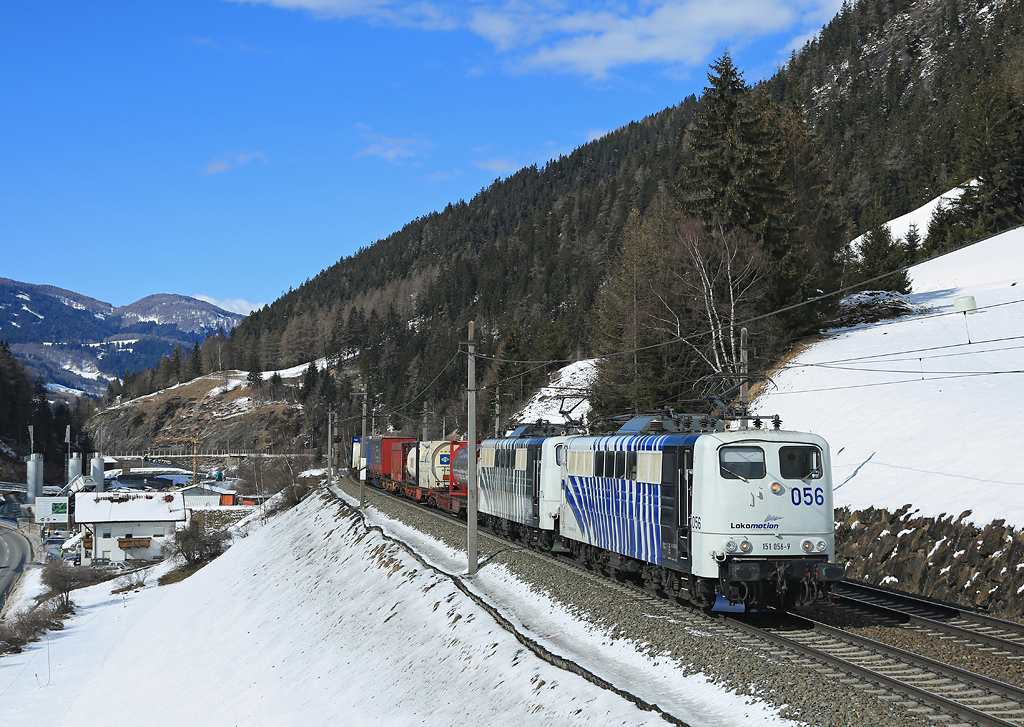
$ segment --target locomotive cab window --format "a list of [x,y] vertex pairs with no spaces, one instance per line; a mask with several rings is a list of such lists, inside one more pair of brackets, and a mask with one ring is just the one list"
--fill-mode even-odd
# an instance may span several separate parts
[[784,446],[779,449],[780,465],[780,473],[782,478],[796,480],[817,479],[822,476],[822,459],[820,450],[816,447],[810,446]]
[[724,447],[720,450],[720,466],[721,476],[726,479],[760,479],[764,477],[766,472],[764,451],[760,447],[738,446]]

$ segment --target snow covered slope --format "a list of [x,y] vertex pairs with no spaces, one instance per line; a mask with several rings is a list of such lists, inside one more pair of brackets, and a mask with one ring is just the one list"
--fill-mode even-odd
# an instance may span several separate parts
[[[64,630],[0,660],[0,725],[92,726],[143,722],[150,726],[317,725],[665,725],[661,716],[536,657],[439,569],[428,567],[378,531],[370,530],[321,492],[237,541],[227,553],[182,583],[112,595],[110,582],[74,593],[80,609]],[[535,641],[571,645],[591,669],[601,669],[621,688],[657,698],[658,705],[694,725],[792,725],[758,702],[711,685],[700,675],[685,676],[672,659],[641,655],[631,643],[610,640],[606,631],[581,623],[544,595],[528,589],[501,566],[483,568],[471,585]],[[453,573],[466,572],[466,555],[410,531],[401,532],[430,561]],[[403,527],[370,511],[376,525],[392,530]],[[514,615],[529,614],[532,633]]]
[[[1024,229],[1016,229],[913,267],[910,274],[914,290],[908,302],[926,307],[927,313],[835,331],[807,348],[772,377],[776,385],[754,403],[760,414],[780,414],[786,428],[814,431],[824,436],[832,447],[836,506],[899,508],[909,502],[925,516],[953,515],[972,510],[969,520],[981,525],[1002,517],[1011,525],[1024,526],[1024,470],[1018,462],[1024,413]],[[979,310],[972,316],[954,312],[955,299],[974,295]]]

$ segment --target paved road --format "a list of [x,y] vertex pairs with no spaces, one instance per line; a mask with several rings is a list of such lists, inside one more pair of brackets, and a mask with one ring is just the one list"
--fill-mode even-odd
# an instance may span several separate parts
[[0,608],[2,608],[7,594],[11,589],[24,568],[25,563],[29,561],[32,555],[31,543],[15,528],[0,522]]

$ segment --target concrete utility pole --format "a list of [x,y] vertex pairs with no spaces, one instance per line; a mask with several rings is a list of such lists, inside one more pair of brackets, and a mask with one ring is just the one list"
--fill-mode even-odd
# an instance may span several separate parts
[[497,439],[500,435],[499,429],[500,417],[500,387],[495,388],[495,416],[494,437]]
[[366,467],[368,463],[367,418],[367,403],[368,393],[364,391],[356,395],[363,397],[362,416],[362,423],[360,444],[358,474],[360,482],[360,507],[365,507],[365,489]]
[[333,416],[333,412],[329,410],[328,413],[328,457],[329,465],[328,472],[329,476],[328,483],[328,487],[333,486],[334,474],[334,466],[333,447],[334,439]]
[[748,332],[746,326],[741,329],[741,345],[740,349],[741,357],[741,375],[740,394],[741,416],[741,429],[745,430],[749,427],[747,418],[748,410]]
[[468,575],[476,574],[478,567],[477,534],[477,474],[476,441],[476,396],[474,322],[470,321],[468,327],[469,334],[468,347],[467,427],[467,535]]
[[428,409],[427,404],[424,400],[423,407],[423,415],[422,436],[422,440],[427,441],[428,439]]

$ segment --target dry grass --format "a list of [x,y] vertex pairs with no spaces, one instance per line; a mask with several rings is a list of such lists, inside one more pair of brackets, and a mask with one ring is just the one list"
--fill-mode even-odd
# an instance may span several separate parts
[[[779,359],[766,373],[769,378],[773,378],[779,372],[786,368],[791,362],[803,353],[814,344],[827,338],[827,336],[821,335],[816,335],[804,339],[799,342],[783,355]],[[768,380],[764,380],[753,383],[750,390],[749,395],[751,401],[755,401],[770,385]]]
[[168,585],[182,581],[197,572],[211,561],[204,561],[192,566],[185,566],[170,571],[161,576],[157,581],[158,585],[163,586]]

